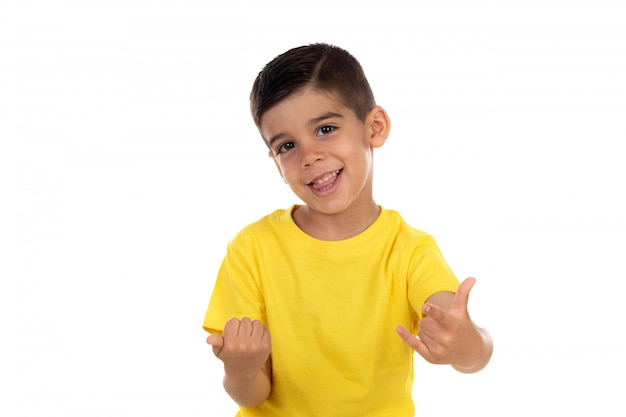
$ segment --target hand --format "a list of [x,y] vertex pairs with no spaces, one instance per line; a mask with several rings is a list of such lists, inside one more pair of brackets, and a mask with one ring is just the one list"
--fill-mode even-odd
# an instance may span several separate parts
[[404,341],[427,361],[434,364],[451,364],[461,372],[474,372],[482,368],[488,361],[491,354],[491,341],[486,332],[476,326],[470,318],[467,307],[469,294],[476,281],[474,278],[468,278],[461,283],[453,297],[448,311],[430,303],[424,304],[423,309],[424,316],[419,323],[418,339],[414,337],[404,326],[397,327],[397,332]]
[[212,346],[214,354],[223,361],[226,374],[235,378],[250,379],[255,377],[268,360],[271,350],[271,341],[269,330],[258,320],[251,321],[248,317],[240,320],[233,318],[226,323],[221,336],[217,334],[211,334],[207,339],[207,343]]

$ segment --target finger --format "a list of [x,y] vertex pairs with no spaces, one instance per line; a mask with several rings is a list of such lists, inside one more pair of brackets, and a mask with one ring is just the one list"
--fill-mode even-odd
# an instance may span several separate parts
[[415,342],[416,338],[403,326],[397,326],[396,330],[401,339],[411,347],[415,349],[416,342],[415,344]]
[[267,340],[270,344],[271,346],[271,337],[269,329],[265,325],[264,327],[264,331],[263,335],[262,340]]
[[218,334],[210,334],[207,338],[206,340],[207,344],[208,344],[214,347],[221,347],[223,344],[223,338]]
[[253,320],[255,321],[252,321],[252,325],[251,336],[253,337],[257,337],[262,340],[265,336],[266,328],[261,321],[257,320]]
[[224,340],[223,337],[218,334],[212,334],[207,337],[206,342],[211,346],[212,346],[214,354],[218,357],[224,344]]
[[459,286],[453,300],[449,313],[456,316],[467,314],[468,308],[468,301],[470,292],[476,282],[475,278],[470,277],[464,280]]
[[402,326],[397,326],[396,330],[398,334],[406,344],[428,361],[431,361],[431,355],[429,350],[426,344],[421,340],[409,332],[409,330]]
[[253,326],[253,331],[252,338],[260,342],[262,346],[268,349],[268,352],[271,351],[272,344],[269,330],[260,320],[256,320],[252,322]]
[[227,321],[224,327],[222,334],[223,337],[226,338],[236,337],[239,332],[240,322],[239,320],[235,318],[231,318],[231,319]]
[[396,330],[398,334],[405,343],[415,350],[417,350],[421,348],[423,344],[419,339],[414,336],[410,331],[403,326],[397,326]]
[[246,317],[245,317],[240,320],[239,325],[238,336],[241,337],[248,338],[252,335],[253,329],[253,324],[250,318]]
[[427,303],[423,305],[422,309],[424,316],[429,318],[433,320],[439,324],[444,324],[446,319],[447,314],[442,309],[437,306],[432,304]]

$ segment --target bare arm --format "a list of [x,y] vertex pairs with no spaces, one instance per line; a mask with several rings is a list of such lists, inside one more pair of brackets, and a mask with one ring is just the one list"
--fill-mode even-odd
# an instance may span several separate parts
[[474,278],[469,278],[460,284],[456,294],[446,291],[433,294],[426,302],[423,307],[424,317],[419,323],[420,327],[418,338],[414,338],[407,329],[402,326],[398,327],[398,333],[404,341],[429,362],[439,364],[451,364],[455,370],[465,373],[474,373],[484,368],[488,363],[491,357],[493,349],[493,341],[488,331],[475,325],[470,318],[467,308],[469,293],[475,282]]
[[271,341],[269,330],[260,322],[244,318],[240,320],[232,319],[227,322],[221,335],[213,334],[207,338],[207,343],[213,347],[214,354],[223,361],[225,373],[224,380],[224,388],[234,401],[240,405],[252,408],[258,406],[268,398],[271,391],[271,366],[269,358],[271,350]]
[[258,406],[268,398],[271,391],[271,380],[269,372],[269,361],[251,378],[232,376],[225,372],[223,385],[226,391],[233,400],[240,405],[252,408]]

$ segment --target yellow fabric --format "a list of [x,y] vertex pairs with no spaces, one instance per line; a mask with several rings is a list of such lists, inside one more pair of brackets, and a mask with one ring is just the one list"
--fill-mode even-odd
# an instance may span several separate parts
[[422,305],[429,296],[438,291],[456,291],[458,283],[431,236],[408,226],[397,212],[381,208],[380,218],[363,233],[343,241],[321,241],[308,236],[297,227],[291,217],[292,208],[279,210],[246,227],[230,242],[216,281],[203,326],[209,332],[219,332],[231,317],[258,319],[269,327],[272,340],[272,391],[269,399],[256,409],[240,408],[239,416],[329,417],[376,416],[402,417],[415,415],[412,397],[413,371],[413,351],[396,335],[395,327],[402,324],[416,333]]

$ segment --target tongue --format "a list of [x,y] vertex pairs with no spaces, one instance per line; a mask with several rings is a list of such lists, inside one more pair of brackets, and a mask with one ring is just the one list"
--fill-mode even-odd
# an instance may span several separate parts
[[337,177],[336,176],[332,176],[330,179],[324,182],[320,183],[316,183],[312,184],[312,188],[316,190],[320,190],[330,186],[331,185],[337,180]]

